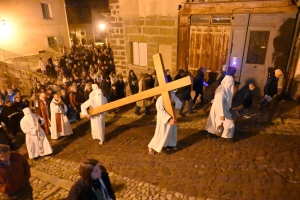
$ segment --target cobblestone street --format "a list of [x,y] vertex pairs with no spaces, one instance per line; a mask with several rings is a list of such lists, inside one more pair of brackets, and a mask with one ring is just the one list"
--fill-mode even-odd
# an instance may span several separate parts
[[[200,110],[195,115],[179,118],[178,143],[179,151],[164,151],[153,156],[148,155],[147,145],[153,136],[156,122],[155,115],[145,116],[137,116],[126,114],[108,115],[106,125],[106,143],[102,146],[92,139],[90,132],[90,123],[84,120],[77,124],[72,125],[75,129],[74,135],[57,140],[49,140],[54,150],[53,155],[41,158],[36,161],[29,160],[32,172],[31,183],[34,189],[34,199],[62,199],[66,197],[71,186],[78,178],[78,167],[81,159],[89,157],[98,159],[108,170],[115,191],[118,199],[252,199],[299,199],[300,193],[300,137],[297,130],[300,125],[299,119],[286,119],[274,124],[245,122],[237,124],[235,136],[237,141],[233,143],[220,138],[208,138],[204,129],[206,122],[206,114]],[[18,151],[27,154],[24,144]]]

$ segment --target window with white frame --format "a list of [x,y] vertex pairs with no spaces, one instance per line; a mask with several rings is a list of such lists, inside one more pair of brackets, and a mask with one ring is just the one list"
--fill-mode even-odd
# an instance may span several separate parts
[[42,11],[44,20],[45,19],[50,19],[54,18],[52,16],[52,12],[50,3],[41,3]]
[[133,42],[132,43],[132,64],[140,66],[147,66],[147,43]]
[[54,36],[51,36],[47,37],[47,40],[48,46],[55,46],[56,44],[56,40]]

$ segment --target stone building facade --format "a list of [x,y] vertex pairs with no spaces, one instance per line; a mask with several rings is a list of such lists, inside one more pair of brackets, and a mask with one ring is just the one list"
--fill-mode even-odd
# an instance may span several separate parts
[[46,0],[42,1],[38,0],[32,0],[28,1],[20,0],[11,0],[7,1],[0,1],[0,49],[2,49],[22,55],[30,55],[37,54],[41,51],[49,51],[51,52],[60,50],[64,46],[69,47],[70,45],[68,27],[64,0]]
[[108,40],[114,52],[115,63],[118,73],[127,74],[128,70],[133,69],[138,74],[142,72],[152,73],[154,71],[153,54],[161,53],[164,61],[165,68],[171,70],[172,74],[176,74],[177,70],[177,38],[178,16],[178,5],[182,2],[179,0],[172,1],[162,0],[161,1],[155,0],[148,1],[134,0],[109,0],[111,15],[107,19],[110,23],[110,32]]
[[[297,21],[299,13],[297,3],[286,0],[263,1],[259,0],[255,1],[243,0],[238,2],[229,0],[219,1],[209,0],[205,1],[193,0],[182,1],[154,0],[148,1],[136,0],[132,1],[124,0],[109,0],[111,13],[107,19],[111,23],[109,41],[115,52],[115,61],[119,73],[126,74],[130,68],[138,72],[150,72],[154,70],[152,55],[161,52],[166,69],[171,69],[173,76],[179,68],[194,72],[201,66],[206,67],[213,72],[218,71],[223,63],[237,68],[236,81],[241,82],[240,88],[253,81],[259,88],[258,94],[262,94],[263,89],[267,76],[269,67],[280,68],[287,73],[284,80],[280,80],[280,86],[285,90],[286,82],[297,77],[297,61],[292,68],[294,72],[290,75],[290,53],[295,33],[299,20]],[[254,55],[255,45],[251,45],[253,41],[264,43],[259,46],[262,55]],[[146,58],[140,58],[136,51],[141,54],[146,54]],[[255,56],[261,56],[261,60],[256,60]],[[291,92],[290,86],[287,90]],[[224,24],[220,23],[223,19]]]

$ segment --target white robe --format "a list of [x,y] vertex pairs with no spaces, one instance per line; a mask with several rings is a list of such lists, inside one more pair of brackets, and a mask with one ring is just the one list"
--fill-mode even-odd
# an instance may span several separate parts
[[92,84],[92,90],[89,95],[89,99],[91,99],[96,93],[97,89],[99,89],[97,84]]
[[[29,108],[25,108],[24,110],[23,108],[24,115],[25,116],[21,119],[20,124],[22,130],[26,135],[26,145],[28,153],[30,159],[40,156],[48,155],[52,153],[52,149],[43,129],[41,127],[39,133],[40,141],[38,138],[38,134],[36,130],[36,128],[38,124],[36,121],[36,114],[31,113],[30,109]],[[41,124],[45,123],[44,122],[44,119],[39,116],[37,117],[41,120]]]
[[[172,116],[168,113],[167,113],[163,105],[162,95],[157,99],[156,103],[157,115],[157,121],[156,126],[155,133],[152,139],[148,145],[149,148],[151,148],[157,152],[161,152],[162,148],[165,146],[173,146],[173,147],[177,145],[177,124],[171,125],[168,124],[168,122],[171,117]],[[175,102],[175,109],[180,109],[182,105],[181,101],[177,98],[173,92],[171,93],[171,97]]]
[[[57,102],[54,98],[50,104],[51,118],[51,125],[50,129],[51,135],[51,139],[57,139],[61,136],[65,136],[73,134],[73,132],[70,124],[66,115],[64,114],[67,108],[63,103],[64,108],[61,107],[57,105]],[[61,115],[60,119],[57,120],[61,120],[62,128],[62,132],[57,132],[57,125],[56,113],[60,113]]]
[[[224,129],[223,133],[222,133],[221,137],[226,138],[233,138],[234,134],[234,123],[232,119],[232,116],[229,110],[231,107],[234,81],[232,77],[227,75],[223,80],[221,84],[217,89],[215,93],[214,99],[210,112],[210,114],[207,120],[206,129],[209,133],[215,134],[217,127],[223,123]],[[220,117],[225,115],[225,121],[221,121]]]
[[[99,114],[91,116],[91,126],[92,138],[100,140],[100,142],[104,142],[105,140],[105,120],[106,112],[104,112]],[[107,103],[107,99],[106,98],[103,94],[101,90],[102,89],[96,89],[95,92],[95,94],[86,101],[81,106],[82,115],[88,115],[87,109],[89,108],[93,108],[98,107]]]

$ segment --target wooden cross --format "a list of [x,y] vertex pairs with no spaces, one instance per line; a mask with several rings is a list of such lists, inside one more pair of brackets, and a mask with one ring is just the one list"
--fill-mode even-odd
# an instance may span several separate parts
[[[164,106],[167,112],[176,120],[176,116],[172,105],[170,99],[169,91],[189,85],[191,85],[191,80],[190,76],[182,78],[178,80],[167,83],[166,79],[165,70],[163,65],[162,58],[161,54],[157,54],[153,55],[153,58],[156,72],[158,80],[159,86],[153,88],[133,95],[114,101],[95,108],[90,108],[88,112],[90,114],[88,115],[93,115],[101,113],[121,106],[136,102],[140,100],[146,99],[160,94],[162,95],[163,101]],[[81,115],[81,118],[87,117],[85,115]]]

